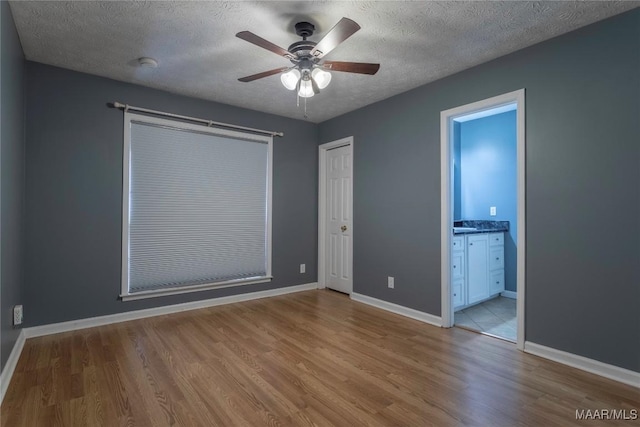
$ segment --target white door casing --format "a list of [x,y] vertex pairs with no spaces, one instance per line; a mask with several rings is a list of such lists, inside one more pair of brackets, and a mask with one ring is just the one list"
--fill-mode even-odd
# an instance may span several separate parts
[[352,231],[353,221],[352,215],[353,163],[352,148],[353,144],[352,137],[337,141],[320,146],[319,237],[319,287],[327,287],[344,293],[351,294],[353,287],[352,269],[353,265],[353,235]]
[[443,327],[453,327],[453,304],[451,268],[451,253],[453,213],[452,181],[453,183],[452,152],[453,119],[459,117],[515,103],[516,107],[517,159],[517,284],[517,348],[524,351],[525,333],[525,262],[526,236],[525,221],[525,175],[525,90],[522,89],[480,101],[447,110],[441,112],[441,268],[441,315]]

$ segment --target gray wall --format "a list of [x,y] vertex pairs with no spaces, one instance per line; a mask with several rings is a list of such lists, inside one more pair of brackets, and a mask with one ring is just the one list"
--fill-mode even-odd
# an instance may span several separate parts
[[22,302],[23,276],[23,252],[24,174],[25,169],[24,148],[24,58],[9,6],[6,1],[0,2],[1,38],[0,103],[1,128],[0,169],[0,219],[1,223],[0,272],[0,333],[1,337],[0,350],[0,369],[3,369],[18,337],[19,329],[13,327],[13,306]]
[[[320,143],[354,135],[354,291],[440,316],[440,111],[522,88],[526,88],[526,217],[526,340],[640,372],[640,190],[640,121],[640,8],[531,47],[320,124]],[[395,289],[387,289],[386,276],[395,276]]]
[[[189,301],[313,282],[317,281],[317,125],[177,95],[27,61],[26,190],[26,325],[31,326],[78,319]],[[269,283],[128,302],[119,301],[121,266],[121,214],[123,127],[123,112],[105,107],[107,101],[118,101],[138,106],[258,128],[283,131],[286,136],[274,139],[273,208],[273,281]],[[299,263],[307,263],[307,274],[299,274]]]

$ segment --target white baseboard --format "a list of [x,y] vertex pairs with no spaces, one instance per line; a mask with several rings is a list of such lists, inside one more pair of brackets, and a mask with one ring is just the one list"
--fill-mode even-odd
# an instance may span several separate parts
[[506,291],[501,292],[501,296],[508,298],[515,299],[517,299],[517,293],[518,292],[505,290]]
[[442,326],[442,321],[441,317],[409,308],[361,294],[353,292],[350,296],[352,300],[376,307],[388,311],[407,317],[429,324],[440,327]]
[[551,360],[610,379],[636,387],[640,388],[640,373],[574,354],[526,341],[524,347],[524,351],[531,354]]
[[20,332],[2,372],[0,375],[0,405],[3,400],[18,362],[26,340],[24,329],[20,331]]
[[70,321],[27,328],[23,330],[25,334],[25,338],[29,338],[77,330],[116,323],[138,319],[186,311],[215,306],[240,302],[263,298],[276,296],[308,290],[315,290],[318,286],[316,282],[311,283],[242,294],[228,296],[177,304],[146,309]]

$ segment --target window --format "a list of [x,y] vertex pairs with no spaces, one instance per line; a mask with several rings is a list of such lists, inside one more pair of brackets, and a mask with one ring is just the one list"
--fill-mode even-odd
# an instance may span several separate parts
[[271,277],[271,171],[272,137],[221,129],[128,113],[125,114],[123,188],[123,247],[122,296],[124,300],[268,281]]

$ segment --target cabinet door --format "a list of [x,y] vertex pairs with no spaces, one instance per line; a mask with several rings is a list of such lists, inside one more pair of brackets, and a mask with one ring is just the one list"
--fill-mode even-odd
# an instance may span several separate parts
[[490,248],[489,259],[489,270],[495,270],[504,268],[504,250],[503,246],[496,246]]
[[504,235],[503,231],[498,233],[490,233],[489,236],[489,240],[490,246],[503,246],[504,244]]
[[465,305],[464,284],[464,279],[453,281],[452,286],[452,296],[454,309],[461,306]]
[[489,297],[489,286],[488,281],[489,277],[488,260],[489,253],[488,234],[481,234],[479,235],[469,235],[467,238],[467,280],[468,286],[467,301],[468,305]]
[[460,235],[458,236],[453,236],[452,241],[452,252],[460,251],[464,251],[464,235]]
[[465,265],[464,260],[465,262],[464,252],[453,252],[451,258],[452,280],[456,280],[463,279],[465,275]]
[[504,291],[505,290],[504,279],[504,268],[499,270],[495,270],[490,273],[490,295],[494,295]]

